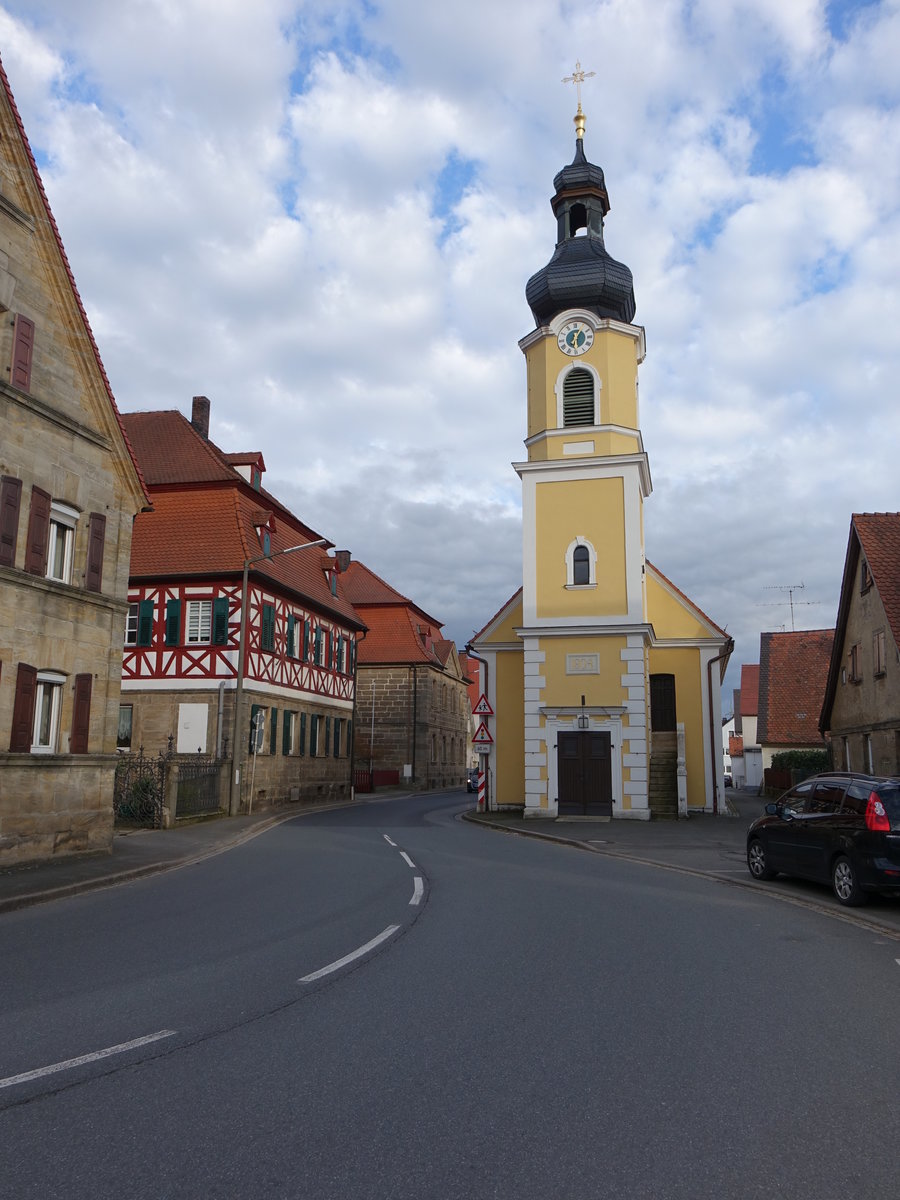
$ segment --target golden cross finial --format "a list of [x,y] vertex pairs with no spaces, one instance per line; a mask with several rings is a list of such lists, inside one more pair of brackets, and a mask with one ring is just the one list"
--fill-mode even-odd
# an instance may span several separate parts
[[563,78],[562,83],[575,83],[577,92],[577,107],[579,114],[582,110],[581,105],[581,85],[587,78],[594,77],[596,73],[593,71],[586,72],[581,69],[580,61],[576,61],[576,66],[572,75]]

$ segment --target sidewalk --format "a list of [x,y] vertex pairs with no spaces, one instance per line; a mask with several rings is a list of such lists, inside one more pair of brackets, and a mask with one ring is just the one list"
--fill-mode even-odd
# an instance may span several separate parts
[[900,939],[900,900],[873,896],[868,905],[857,909],[842,908],[827,887],[782,877],[763,884],[753,881],[746,866],[746,831],[753,820],[764,812],[766,798],[750,792],[729,791],[726,797],[737,816],[714,816],[700,813],[677,821],[640,821],[616,820],[607,822],[524,819],[518,814],[466,812],[466,819],[504,832],[549,840],[608,857],[617,857],[679,872],[709,878],[820,911],[849,922]]

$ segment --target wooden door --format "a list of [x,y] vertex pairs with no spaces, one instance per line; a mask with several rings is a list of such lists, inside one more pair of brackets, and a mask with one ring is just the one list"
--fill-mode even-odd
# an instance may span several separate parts
[[608,732],[560,732],[557,737],[557,757],[559,790],[558,815],[612,816],[611,740]]

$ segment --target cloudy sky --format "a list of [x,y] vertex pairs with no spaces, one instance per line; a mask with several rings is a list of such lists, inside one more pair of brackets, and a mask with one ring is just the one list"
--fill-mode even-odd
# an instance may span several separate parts
[[552,176],[573,157],[575,90],[561,82],[578,60],[597,75],[583,86],[587,156],[604,168],[612,206],[606,229],[609,252],[630,266],[649,352],[641,374],[641,418],[655,489],[645,509],[647,556],[737,640],[726,687],[737,686],[740,662],[758,662],[760,630],[792,628],[786,586],[805,584],[793,597],[796,629],[833,626],[851,512],[898,510],[900,336],[900,0],[606,0],[345,0],[0,0],[0,50],[120,408],[189,410],[194,393],[211,397],[213,439],[226,450],[262,449],[270,491],[443,622],[446,634],[463,644],[520,585],[520,485],[510,463],[525,457],[525,362],[516,344],[533,326],[523,287],[553,253]]

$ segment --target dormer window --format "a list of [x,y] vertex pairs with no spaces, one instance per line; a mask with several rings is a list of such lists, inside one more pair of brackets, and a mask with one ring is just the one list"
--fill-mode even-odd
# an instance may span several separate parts
[[260,532],[261,536],[260,540],[262,549],[264,555],[269,556],[271,553],[271,536],[268,529],[263,528]]

